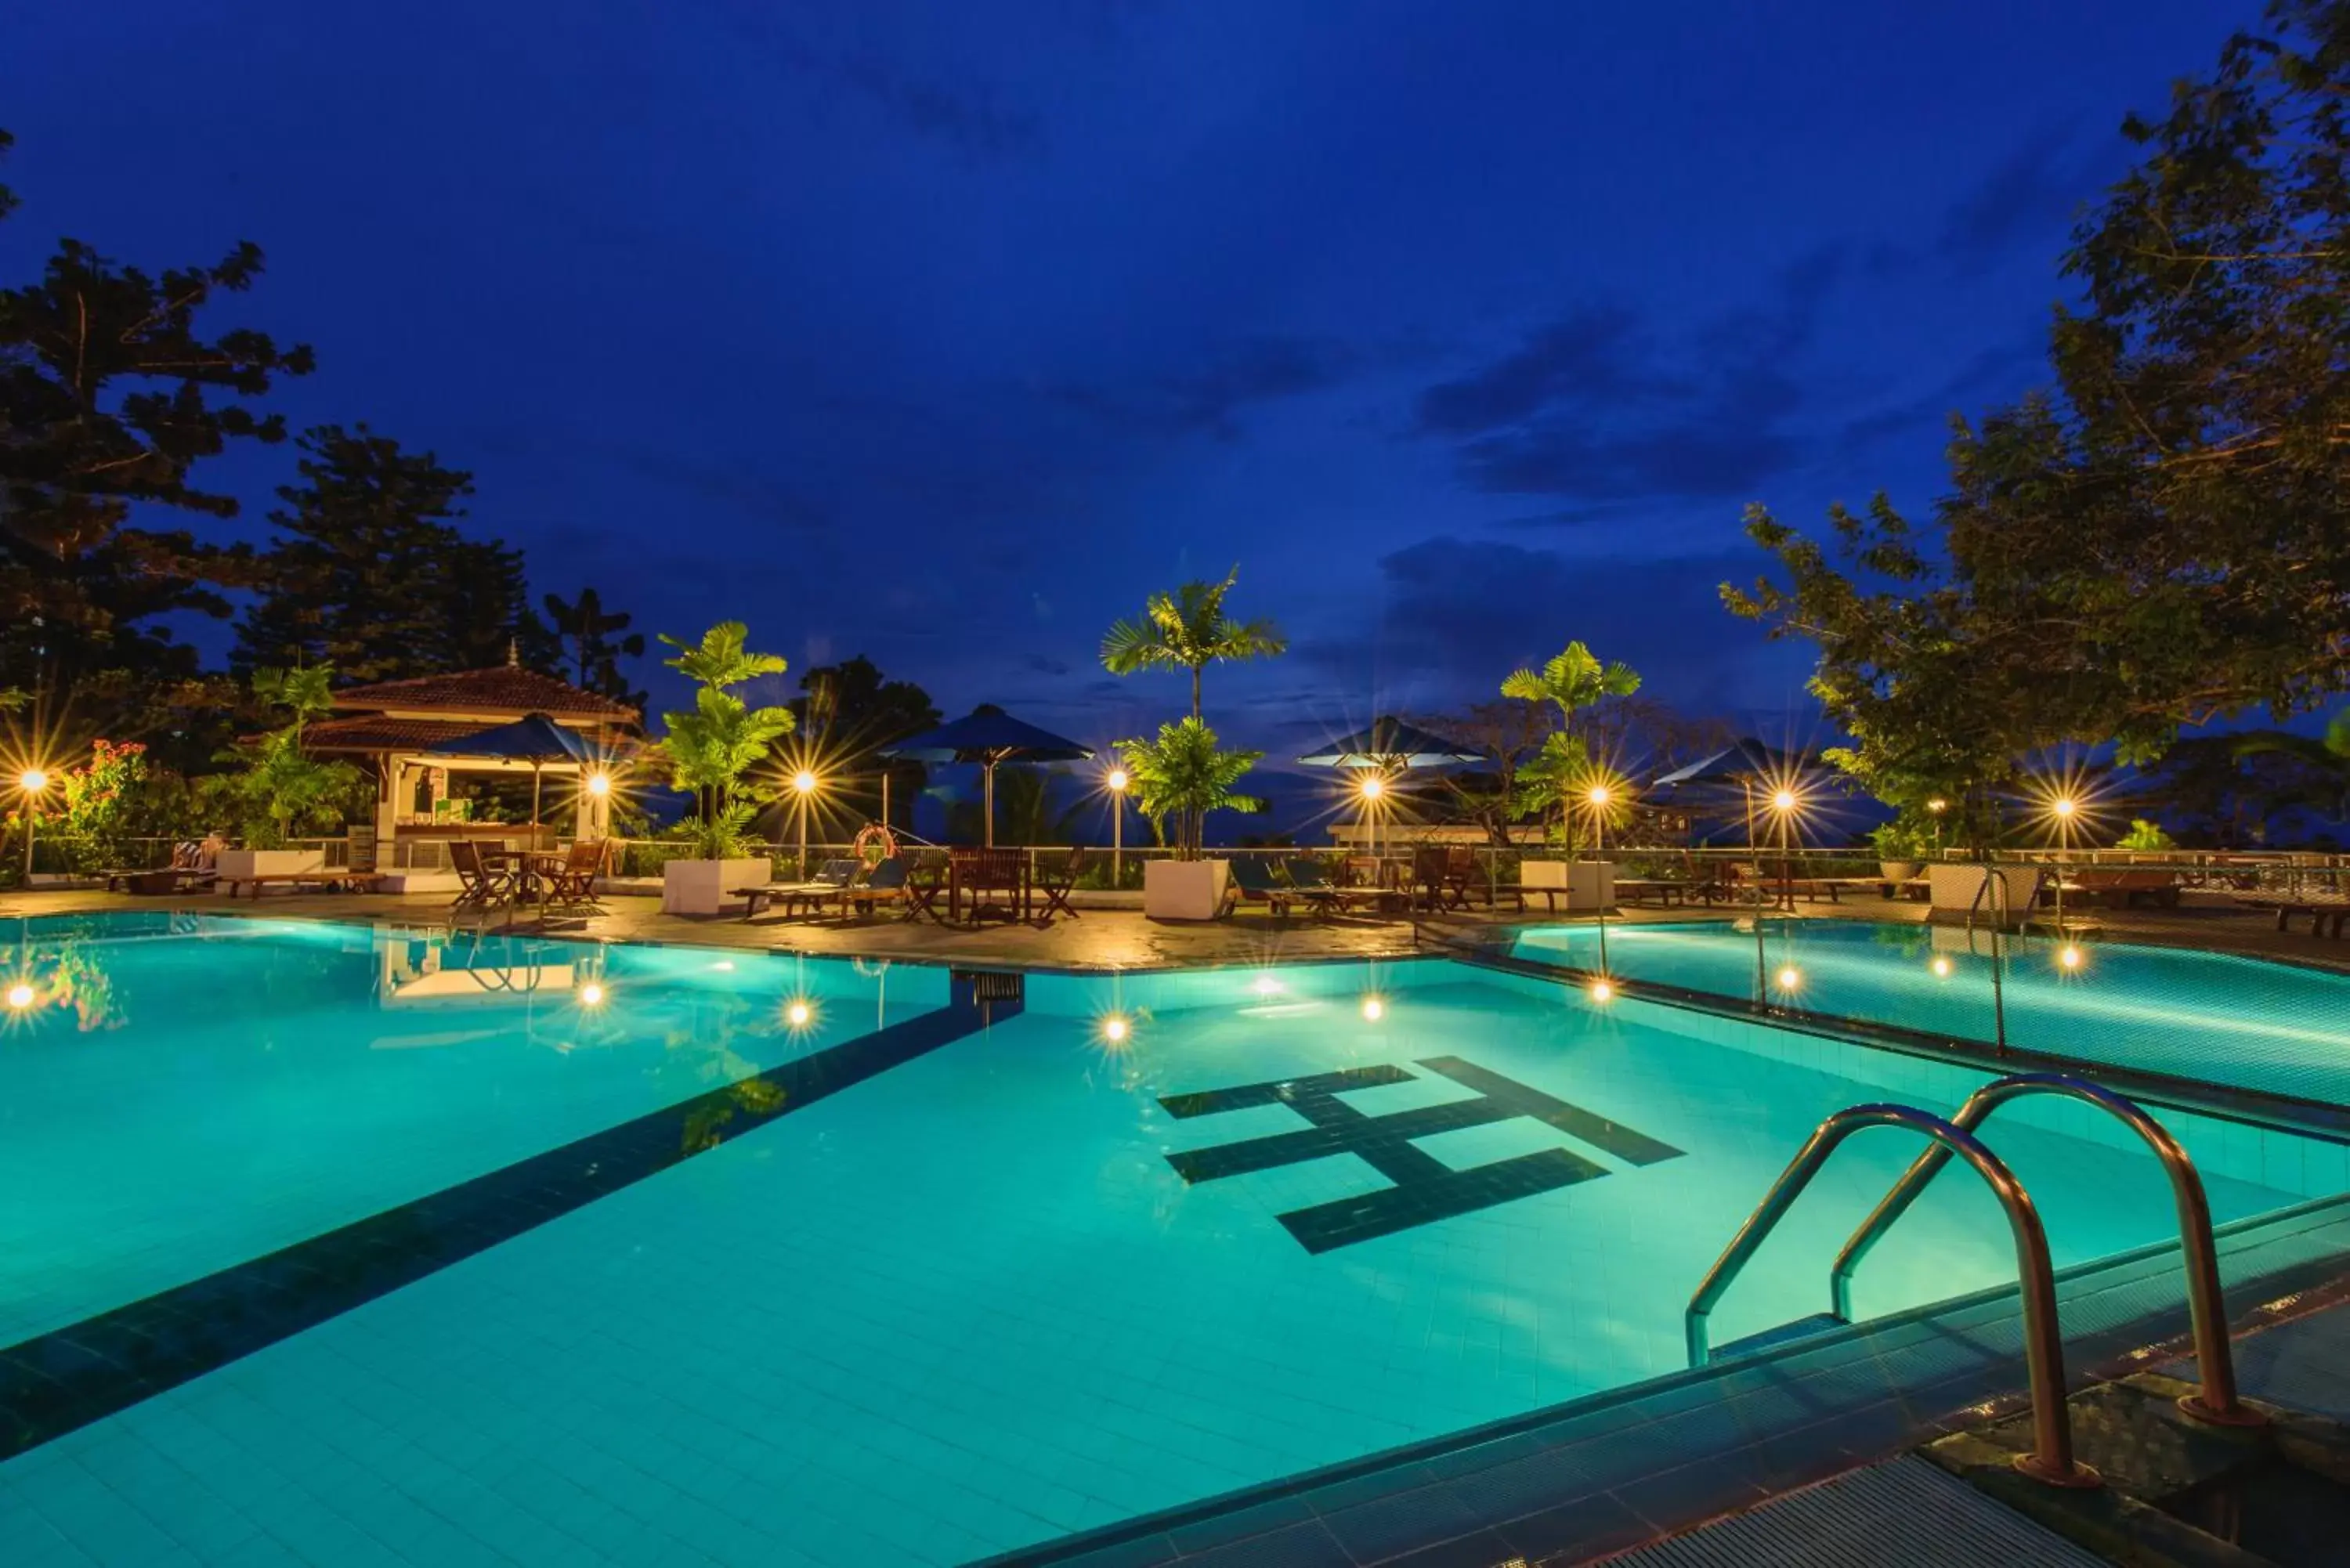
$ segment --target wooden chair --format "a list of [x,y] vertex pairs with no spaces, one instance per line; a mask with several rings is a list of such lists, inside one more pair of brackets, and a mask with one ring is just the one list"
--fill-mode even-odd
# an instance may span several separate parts
[[574,907],[593,907],[598,905],[593,884],[602,875],[608,857],[609,844],[606,841],[577,842],[570,846],[561,867],[548,875],[547,902]]
[[910,857],[906,867],[903,898],[905,919],[926,917],[941,924],[946,923],[947,916],[938,907],[939,898],[946,891],[949,863],[947,856],[934,850],[924,850]]
[[500,867],[493,864],[484,854],[479,845],[467,839],[456,839],[448,846],[451,867],[460,877],[461,888],[451,908],[474,907],[486,909],[511,901],[515,890],[511,877]]
[[1066,914],[1072,919],[1078,919],[1078,912],[1069,903],[1068,895],[1085,870],[1087,852],[1084,846],[1076,846],[1056,862],[1047,861],[1040,865],[1037,876],[1037,889],[1047,900],[1037,917],[1039,924],[1048,924],[1056,911]]

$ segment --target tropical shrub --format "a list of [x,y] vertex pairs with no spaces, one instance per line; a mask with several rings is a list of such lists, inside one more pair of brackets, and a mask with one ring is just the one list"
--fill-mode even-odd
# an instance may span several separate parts
[[[1149,820],[1161,843],[1172,843],[1180,858],[1197,859],[1201,851],[1204,815],[1221,808],[1252,814],[1265,809],[1262,799],[1235,793],[1234,785],[1264,754],[1256,751],[1224,751],[1219,748],[1215,732],[1196,717],[1162,724],[1156,740],[1128,739],[1116,747],[1128,774],[1138,810]],[[1175,837],[1169,838],[1167,824],[1175,822]]]
[[2133,818],[2128,831],[2116,843],[2115,847],[2121,851],[2157,852],[2177,848],[2176,841],[2156,822],[2143,818]]
[[226,787],[229,801],[238,810],[243,838],[249,848],[277,848],[300,832],[338,832],[365,780],[348,762],[321,760],[307,753],[302,742],[307,722],[330,710],[331,666],[321,664],[289,670],[256,668],[252,678],[252,694],[265,708],[285,710],[288,722],[254,741],[220,753],[218,760],[243,763],[244,773],[232,776]]
[[681,650],[679,656],[663,662],[699,683],[693,710],[664,714],[667,730],[659,748],[670,769],[671,786],[693,794],[696,812],[679,825],[678,833],[702,859],[739,858],[747,853],[759,805],[781,794],[781,779],[757,776],[753,771],[770,759],[775,742],[795,728],[794,713],[781,705],[753,708],[731,689],[760,677],[784,673],[788,662],[780,656],[748,651],[746,625],[728,620],[710,628],[696,644],[662,635],[659,640]]
[[1606,764],[1595,756],[1587,736],[1576,732],[1576,716],[1611,698],[1627,697],[1640,689],[1640,676],[1620,660],[1604,663],[1580,641],[1572,641],[1540,670],[1523,667],[1505,679],[1500,687],[1503,697],[1556,707],[1559,728],[1546,735],[1535,757],[1516,772],[1515,813],[1539,816],[1550,824],[1548,836],[1573,853],[1576,847],[1578,821],[1588,816],[1613,826],[1628,820],[1629,800],[1620,789],[1612,789],[1604,806],[1589,803],[1594,786],[1613,784]]
[[1918,819],[1905,812],[1871,831],[1869,837],[1879,857],[1887,861],[1919,861],[1933,855],[1938,845],[1935,825]]

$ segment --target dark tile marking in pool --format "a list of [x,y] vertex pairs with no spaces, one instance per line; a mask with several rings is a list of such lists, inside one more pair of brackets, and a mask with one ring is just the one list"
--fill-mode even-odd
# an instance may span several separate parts
[[863,1035],[287,1247],[0,1351],[0,1460],[12,1457],[268,1346],[968,1035],[1021,1011],[1018,1002],[974,1001],[970,977],[958,973],[950,1006]]
[[1386,1189],[1278,1215],[1279,1220],[1309,1252],[1316,1253],[1605,1176],[1607,1168],[1571,1150],[1554,1148],[1456,1171],[1417,1147],[1413,1139],[1518,1117],[1534,1118],[1635,1166],[1677,1158],[1682,1150],[1452,1055],[1420,1060],[1419,1064],[1474,1090],[1476,1097],[1373,1116],[1337,1098],[1351,1091],[1412,1081],[1415,1074],[1387,1064],[1161,1097],[1162,1107],[1182,1119],[1269,1105],[1285,1105],[1313,1125],[1295,1131],[1170,1154],[1168,1161],[1190,1185],[1342,1154],[1355,1154],[1394,1184]]

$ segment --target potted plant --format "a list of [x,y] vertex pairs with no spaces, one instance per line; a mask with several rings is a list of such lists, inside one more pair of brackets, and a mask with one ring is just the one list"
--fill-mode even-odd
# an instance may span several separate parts
[[1873,830],[1869,836],[1879,857],[1879,872],[1890,893],[1916,877],[1931,850],[1931,829],[1904,814]]
[[778,782],[751,776],[753,770],[768,758],[774,742],[794,728],[794,714],[785,707],[752,708],[731,690],[758,677],[783,673],[788,665],[782,657],[746,650],[747,627],[730,620],[712,627],[692,645],[663,634],[660,640],[680,650],[679,657],[663,661],[699,683],[692,711],[665,713],[666,732],[659,749],[670,766],[671,786],[694,794],[696,811],[680,826],[691,854],[667,861],[663,867],[663,912],[703,916],[718,914],[728,895],[771,881],[774,863],[754,850],[748,834],[759,804],[781,793]]
[[1144,912],[1148,918],[1172,919],[1213,919],[1223,911],[1229,874],[1228,861],[1201,858],[1204,815],[1212,810],[1262,811],[1263,801],[1234,793],[1234,784],[1263,756],[1261,752],[1221,751],[1215,733],[1196,717],[1162,725],[1156,740],[1130,739],[1118,744],[1139,808],[1162,844],[1170,843],[1166,825],[1176,824],[1173,858],[1151,860],[1144,869]]
[[324,664],[291,670],[256,669],[252,679],[253,694],[265,706],[288,710],[289,722],[250,743],[221,753],[221,760],[244,762],[246,770],[229,784],[233,799],[244,809],[244,846],[221,851],[215,867],[224,880],[322,870],[324,851],[287,847],[298,825],[327,813],[359,784],[359,774],[348,763],[322,761],[307,753],[302,740],[307,721],[330,710],[331,667]]
[[1578,827],[1587,815],[1596,837],[1607,824],[1627,820],[1626,798],[1613,782],[1607,767],[1594,753],[1589,736],[1575,729],[1578,713],[1638,691],[1640,676],[1622,661],[1604,662],[1579,640],[1571,642],[1540,670],[1522,668],[1505,679],[1500,689],[1503,698],[1556,707],[1558,728],[1544,736],[1536,756],[1518,771],[1515,812],[1534,815],[1545,823],[1545,839],[1564,848],[1564,860],[1527,860],[1520,869],[1523,887],[1565,888],[1569,910],[1604,909],[1614,906],[1612,863],[1581,860]]

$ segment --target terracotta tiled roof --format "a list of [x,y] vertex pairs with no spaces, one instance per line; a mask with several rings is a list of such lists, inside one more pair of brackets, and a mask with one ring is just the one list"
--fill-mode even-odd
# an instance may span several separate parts
[[441,708],[467,711],[510,711],[519,716],[536,711],[554,716],[598,718],[621,722],[637,722],[638,711],[549,675],[510,665],[467,671],[449,672],[343,689],[333,695],[338,709],[369,711]]
[[[476,720],[424,720],[385,717],[380,714],[362,713],[317,721],[306,727],[303,741],[306,749],[316,751],[406,751],[419,749],[475,733],[491,727]],[[632,753],[637,748],[634,742],[614,734],[599,738],[616,758]]]

